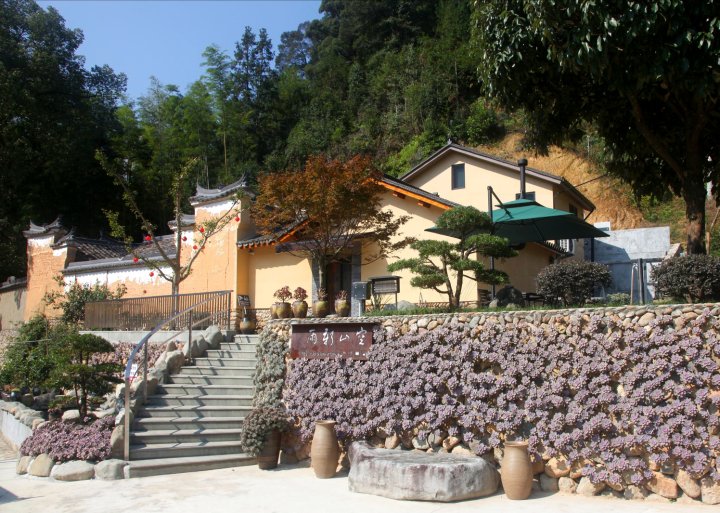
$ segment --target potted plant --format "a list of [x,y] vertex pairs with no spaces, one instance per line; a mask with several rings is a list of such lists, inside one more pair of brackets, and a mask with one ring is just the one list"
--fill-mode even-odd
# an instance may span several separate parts
[[306,318],[308,309],[308,303],[304,300],[308,297],[307,292],[303,287],[297,287],[293,293],[293,297],[295,300],[292,305],[293,316],[297,318]]
[[313,316],[319,318],[326,317],[329,313],[329,305],[327,299],[327,291],[323,288],[319,288],[317,291],[317,300],[313,304]]
[[256,325],[256,321],[254,316],[250,315],[248,311],[247,307],[243,306],[243,317],[239,322],[238,326],[240,333],[245,334],[251,334],[255,333]]
[[274,297],[280,301],[275,303],[277,318],[292,318],[292,309],[290,304],[286,301],[291,298],[292,294],[288,286],[284,286],[276,291],[275,290]]
[[244,420],[240,442],[244,451],[257,457],[259,469],[268,470],[277,467],[279,457],[281,433],[288,431],[292,425],[285,409],[270,407],[255,407]]
[[350,304],[347,291],[341,290],[336,294],[335,305],[335,311],[338,316],[345,317],[349,316],[350,310]]

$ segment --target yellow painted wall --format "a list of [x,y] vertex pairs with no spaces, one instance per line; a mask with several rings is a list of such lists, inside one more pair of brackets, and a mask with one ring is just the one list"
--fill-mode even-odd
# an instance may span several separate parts
[[61,291],[61,287],[53,279],[60,274],[69,259],[67,249],[52,250],[51,244],[55,242],[55,236],[50,235],[46,237],[36,237],[28,239],[27,256],[27,294],[24,319],[28,320],[38,313],[52,314],[53,310],[45,305],[43,299],[46,293]]
[[250,296],[252,308],[268,308],[277,300],[272,296],[275,291],[284,286],[289,286],[292,291],[299,286],[307,290],[309,296],[312,289],[312,272],[309,260],[296,257],[286,252],[276,253],[275,246],[263,246],[254,249],[252,255],[248,249],[239,249],[239,253],[246,253],[239,260],[247,260],[248,292],[237,291],[241,294],[246,293]]
[[16,329],[24,320],[24,314],[26,305],[27,291],[26,287],[20,287],[0,292],[0,330]]

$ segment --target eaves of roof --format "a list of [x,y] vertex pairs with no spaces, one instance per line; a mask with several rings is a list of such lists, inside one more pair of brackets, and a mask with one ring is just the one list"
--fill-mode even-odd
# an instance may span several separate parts
[[430,193],[417,187],[411,185],[400,179],[386,175],[381,178],[379,182],[383,187],[396,193],[409,196],[428,206],[432,205],[445,210],[459,206],[459,204],[440,197],[439,195]]
[[[420,174],[430,167],[432,163],[446,154],[452,151],[499,165],[509,170],[515,171],[519,173],[519,168],[515,163],[480,151],[453,143],[449,143],[435,152],[422,162],[416,166],[407,173],[400,177],[403,182]],[[567,193],[575,199],[584,210],[595,210],[595,205],[564,178],[538,169],[527,167],[526,174],[544,181],[557,185],[566,190]]]

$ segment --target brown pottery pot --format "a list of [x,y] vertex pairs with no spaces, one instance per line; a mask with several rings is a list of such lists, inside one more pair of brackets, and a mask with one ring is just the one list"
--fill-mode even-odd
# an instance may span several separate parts
[[266,438],[265,443],[261,452],[257,456],[258,467],[262,470],[268,470],[276,468],[278,464],[280,449],[280,432],[274,429]]
[[276,304],[276,310],[278,318],[283,319],[292,318],[293,314],[291,304],[286,302],[280,302]]
[[329,305],[327,301],[315,301],[313,304],[313,317],[322,318],[326,317],[329,313]]
[[294,301],[292,307],[293,317],[298,318],[307,318],[308,305],[306,301]]
[[238,326],[240,333],[245,334],[254,334],[256,327],[256,323],[254,319],[249,318],[245,317],[240,321]]
[[277,303],[273,303],[270,307],[270,313],[271,319],[278,319],[277,307]]
[[317,477],[322,479],[334,477],[336,473],[339,456],[339,450],[337,438],[335,432],[335,426],[336,422],[332,420],[322,420],[316,422],[315,429],[311,446],[311,465]]
[[343,317],[347,317],[350,312],[350,302],[347,300],[335,300],[335,311],[337,315]]
[[525,441],[507,441],[504,446],[504,454],[501,467],[501,479],[504,491],[507,497],[512,500],[525,500],[531,495],[533,478],[532,471],[532,466],[528,452],[528,443]]

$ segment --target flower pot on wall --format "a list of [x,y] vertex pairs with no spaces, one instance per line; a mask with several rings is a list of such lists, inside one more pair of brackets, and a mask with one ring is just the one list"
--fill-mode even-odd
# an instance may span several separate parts
[[238,326],[240,333],[245,334],[255,334],[256,324],[255,320],[247,317],[245,317],[240,321]]
[[349,316],[351,306],[349,300],[335,300],[335,311],[338,316],[345,317]]
[[328,315],[330,310],[329,307],[329,303],[326,301],[315,301],[313,304],[313,317],[319,318],[323,318]]
[[308,305],[306,301],[294,301],[292,307],[293,317],[298,318],[307,318]]
[[271,319],[278,319],[277,307],[277,303],[273,303],[270,307],[270,315]]
[[292,308],[290,303],[284,302],[275,303],[276,307],[277,318],[283,319],[292,318],[293,314]]
[[528,443],[525,441],[507,441],[504,446],[504,454],[501,467],[501,481],[506,495],[509,499],[516,500],[523,500],[528,498],[531,494],[533,481],[532,466],[528,452]]
[[278,464],[280,449],[280,431],[274,430],[267,436],[262,451],[257,455],[258,467],[263,470],[268,470],[276,468]]
[[334,477],[336,473],[339,456],[339,450],[337,438],[335,432],[335,426],[336,422],[332,420],[322,420],[316,422],[315,429],[311,446],[311,465],[317,477],[322,479]]

